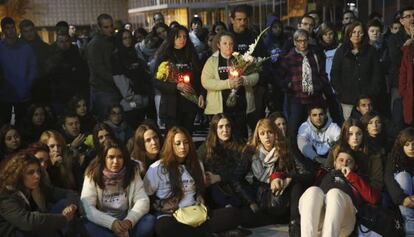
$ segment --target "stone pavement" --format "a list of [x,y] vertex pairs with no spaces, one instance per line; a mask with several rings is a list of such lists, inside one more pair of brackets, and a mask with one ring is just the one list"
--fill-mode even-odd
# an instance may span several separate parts
[[251,229],[250,229],[253,233],[248,237],[289,237],[288,230],[288,225],[286,224],[284,225],[271,225],[257,228]]

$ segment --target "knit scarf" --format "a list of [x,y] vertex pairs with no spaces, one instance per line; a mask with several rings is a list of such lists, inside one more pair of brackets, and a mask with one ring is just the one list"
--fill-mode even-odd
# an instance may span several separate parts
[[274,169],[275,164],[277,161],[279,157],[278,158],[276,151],[276,147],[269,151],[266,151],[262,145],[256,153],[253,158],[252,166],[252,170],[254,175],[260,182],[269,183],[269,179]]
[[302,90],[303,92],[309,94],[307,95],[312,95],[314,92],[313,84],[312,79],[312,69],[310,65],[308,57],[304,53],[300,52],[299,53],[303,56],[302,67]]
[[125,166],[118,172],[114,172],[107,170],[109,169],[104,168],[103,173],[103,181],[106,187],[107,186],[114,186],[119,184],[123,180],[126,173],[126,169]]

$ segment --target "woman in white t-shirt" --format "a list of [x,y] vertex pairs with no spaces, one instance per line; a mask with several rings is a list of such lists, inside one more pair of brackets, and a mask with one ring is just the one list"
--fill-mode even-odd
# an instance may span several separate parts
[[[235,229],[240,223],[237,217],[237,209],[233,208],[224,208],[215,210],[209,213],[209,220],[197,227],[192,226],[178,222],[172,215],[177,209],[204,203],[202,196],[205,190],[204,173],[202,165],[197,156],[195,146],[189,133],[183,128],[177,127],[173,127],[168,132],[160,155],[160,159],[151,165],[144,178],[144,184],[146,192],[154,201],[151,206],[157,219],[155,225],[155,231],[158,237],[171,236],[178,236],[182,237],[203,236],[211,236],[211,233],[217,233],[226,231],[230,229]],[[237,230],[232,231],[237,233]]]
[[130,158],[128,153],[124,147],[117,143],[111,140],[107,140],[103,144],[97,156],[88,167],[86,171],[81,195],[81,199],[88,221],[86,224],[86,228],[90,236],[110,237],[114,236],[121,237],[133,236],[148,237],[153,235],[154,225],[155,220],[154,216],[147,214],[149,210],[149,199],[144,190],[138,167]]

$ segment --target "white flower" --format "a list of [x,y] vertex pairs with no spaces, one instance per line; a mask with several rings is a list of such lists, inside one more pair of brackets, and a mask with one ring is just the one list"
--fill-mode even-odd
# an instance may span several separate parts
[[234,52],[233,51],[232,56],[237,56],[241,53],[237,52]]
[[244,53],[243,58],[244,61],[252,63],[254,61],[254,57],[249,54],[245,54]]
[[256,42],[254,43],[250,45],[249,44],[249,48],[247,52],[245,53],[251,55],[255,49],[256,45]]

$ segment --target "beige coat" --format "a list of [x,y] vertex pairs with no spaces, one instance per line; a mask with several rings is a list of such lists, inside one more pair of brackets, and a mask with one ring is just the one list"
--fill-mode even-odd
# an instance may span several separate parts
[[[207,91],[205,114],[209,115],[221,113],[223,112],[223,100],[221,90],[231,89],[229,79],[224,80],[220,80],[218,71],[219,55],[219,51],[216,51],[207,61],[204,66],[201,77],[201,81],[202,85]],[[249,75],[243,76],[244,80],[244,84],[247,104],[246,113],[247,114],[255,111],[255,104],[253,88],[257,83],[259,79],[259,73],[253,73]]]

